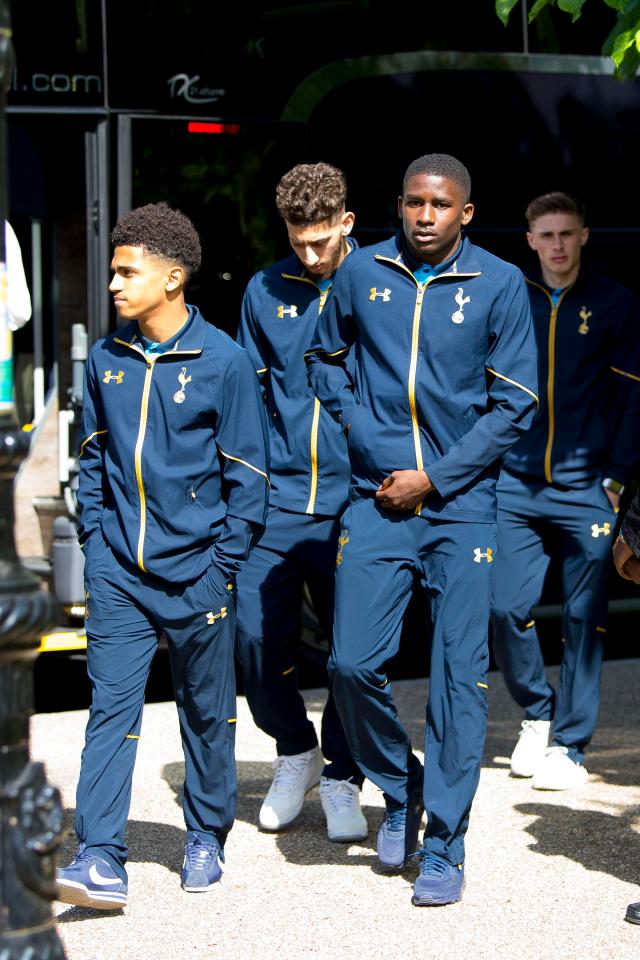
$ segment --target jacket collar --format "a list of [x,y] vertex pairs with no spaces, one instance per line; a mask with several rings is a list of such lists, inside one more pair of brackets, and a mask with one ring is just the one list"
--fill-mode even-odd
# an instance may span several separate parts
[[[482,272],[482,268],[476,253],[476,248],[467,237],[463,237],[462,241],[454,254],[442,266],[442,273],[448,275],[455,273],[466,274],[477,274]],[[397,232],[395,236],[377,246],[376,251],[379,255],[398,261],[413,272],[413,259],[407,254],[404,233],[402,229]]]
[[[541,287],[551,295],[556,288],[548,285],[544,279],[540,268],[534,268],[525,272],[525,279],[529,282]],[[584,269],[580,269],[575,281],[567,287],[562,289],[574,292],[579,292],[585,285],[587,281],[587,273]]]
[[[206,322],[195,305],[186,304],[189,314],[189,318],[183,327],[171,339],[165,353],[199,353],[203,350],[206,331]],[[142,348],[137,323],[134,321],[122,330],[117,332],[113,335],[115,339],[135,349]]]

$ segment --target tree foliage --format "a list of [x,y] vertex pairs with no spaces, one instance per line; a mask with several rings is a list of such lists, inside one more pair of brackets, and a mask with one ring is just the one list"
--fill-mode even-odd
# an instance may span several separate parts
[[[640,66],[640,0],[591,0],[591,2],[604,3],[615,10],[617,14],[616,24],[603,43],[603,54],[611,56],[616,68],[616,73],[621,79],[634,76]],[[535,0],[528,13],[528,19],[531,23],[545,7],[555,6],[571,16],[574,22],[581,16],[587,0]],[[512,11],[522,0],[495,0],[495,11],[505,26]]]

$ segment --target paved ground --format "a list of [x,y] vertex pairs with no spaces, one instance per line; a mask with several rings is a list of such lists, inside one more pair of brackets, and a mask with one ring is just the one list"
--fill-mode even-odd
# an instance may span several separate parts
[[[640,927],[622,921],[627,902],[640,899],[640,660],[610,662],[605,665],[600,726],[588,757],[590,784],[573,794],[534,792],[528,782],[509,777],[508,758],[520,720],[499,675],[492,675],[490,685],[490,724],[480,784],[467,841],[467,885],[462,903],[441,908],[417,909],[409,903],[414,867],[395,877],[378,871],[373,846],[383,807],[382,795],[367,782],[362,799],[370,824],[369,842],[347,847],[327,842],[317,789],[311,792],[299,821],[280,837],[259,832],[256,827],[258,808],[270,781],[272,745],[253,725],[244,699],[238,705],[239,810],[237,823],[228,841],[226,874],[218,890],[204,895],[183,894],[178,883],[183,843],[179,797],[183,766],[174,704],[155,704],[147,706],[135,777],[130,826],[130,906],[123,912],[105,914],[57,904],[59,930],[70,960],[254,960],[293,960],[299,958],[360,958],[370,960],[486,960],[636,960],[640,955]],[[32,721],[32,756],[46,761],[50,781],[62,787],[70,825],[86,713],[37,715]],[[420,743],[427,681],[413,680],[394,684],[396,701],[417,747]],[[306,697],[314,720],[318,721],[324,695],[311,690]],[[66,862],[76,846],[70,833],[60,857]]]

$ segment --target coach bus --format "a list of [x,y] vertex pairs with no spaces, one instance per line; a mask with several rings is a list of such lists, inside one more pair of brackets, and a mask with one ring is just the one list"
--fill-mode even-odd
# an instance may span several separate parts
[[[46,571],[51,552],[51,518],[69,513],[77,449],[78,403],[73,404],[72,330],[83,325],[90,343],[117,325],[108,294],[111,227],[120,212],[138,204],[164,199],[191,216],[203,239],[203,267],[190,292],[206,316],[233,336],[244,286],[254,271],[286,252],[286,238],[273,204],[275,182],[292,164],[323,159],[346,170],[359,242],[374,242],[397,229],[396,200],[404,168],[423,152],[450,152],[462,158],[472,173],[476,214],[469,234],[498,255],[525,264],[523,211],[530,197],[552,188],[574,192],[585,200],[593,230],[587,256],[615,278],[637,288],[640,215],[635,187],[640,109],[640,79],[619,82],[599,49],[616,13],[602,4],[588,6],[579,22],[549,8],[530,26],[516,9],[506,29],[495,16],[493,0],[462,0],[445,5],[428,0],[408,0],[397,8],[374,0],[334,0],[290,3],[262,0],[220,8],[206,0],[56,0],[21,0],[12,4],[16,64],[8,99],[10,218],[21,244],[34,301],[34,321],[15,336],[16,392],[21,419],[34,425],[32,455],[18,479],[18,548],[23,558]],[[56,631],[42,646],[83,645],[76,609],[66,635]],[[615,582],[616,599],[626,602],[625,585]]]

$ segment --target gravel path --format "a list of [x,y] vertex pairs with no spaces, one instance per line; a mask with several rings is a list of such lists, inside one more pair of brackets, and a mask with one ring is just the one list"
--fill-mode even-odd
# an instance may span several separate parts
[[[415,867],[391,877],[378,870],[373,847],[383,808],[382,794],[367,781],[362,802],[371,827],[368,842],[347,847],[327,842],[317,788],[312,791],[296,825],[279,836],[257,831],[257,812],[271,779],[272,743],[254,726],[244,698],[238,704],[237,750],[239,783],[238,819],[227,843],[225,875],[219,889],[203,895],[183,894],[179,884],[184,834],[179,798],[183,765],[175,707],[171,702],[147,705],[136,767],[129,831],[130,906],[123,912],[100,913],[57,903],[58,927],[70,960],[297,960],[301,958],[400,960],[636,960],[640,955],[640,928],[623,922],[627,902],[640,899],[640,660],[605,663],[600,724],[587,758],[591,782],[575,793],[534,792],[529,782],[509,777],[508,760],[521,718],[497,673],[490,678],[490,722],[480,783],[467,840],[467,885],[462,903],[441,908],[416,909],[409,902]],[[76,850],[71,824],[86,712],[34,716],[32,726],[32,758],[46,761],[49,781],[61,787],[69,818],[69,834],[59,858],[66,863]],[[395,682],[395,700],[417,748],[421,743],[427,680]],[[323,691],[309,691],[306,696],[313,721],[319,723]]]

